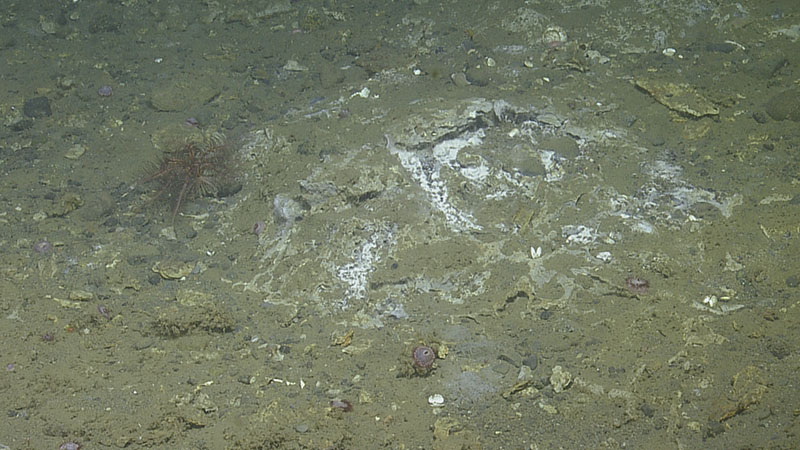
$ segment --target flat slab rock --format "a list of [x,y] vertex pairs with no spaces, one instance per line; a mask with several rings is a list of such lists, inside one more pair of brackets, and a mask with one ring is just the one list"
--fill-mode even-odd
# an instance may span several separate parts
[[219,95],[220,91],[218,86],[213,83],[212,77],[206,76],[198,77],[186,77],[172,80],[153,92],[150,98],[151,103],[154,108],[159,111],[184,111],[193,107],[199,106],[209,102]]
[[657,101],[668,108],[679,113],[696,118],[707,116],[714,116],[719,114],[719,109],[709,100],[698,93],[693,87],[682,83],[678,84],[666,81],[639,79],[634,82],[637,87],[651,96]]

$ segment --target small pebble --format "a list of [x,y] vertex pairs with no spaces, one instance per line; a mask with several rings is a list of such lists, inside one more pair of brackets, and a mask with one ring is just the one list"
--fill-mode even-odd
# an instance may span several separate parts
[[112,96],[113,92],[113,90],[111,86],[107,85],[102,85],[98,90],[98,95],[102,97],[108,97]]
[[37,97],[26,100],[23,105],[23,113],[26,117],[35,118],[47,117],[53,115],[48,97],[41,97]]
[[523,364],[527,366],[532,370],[536,369],[538,365],[538,359],[536,355],[534,354],[530,354],[532,355],[529,355],[523,359]]

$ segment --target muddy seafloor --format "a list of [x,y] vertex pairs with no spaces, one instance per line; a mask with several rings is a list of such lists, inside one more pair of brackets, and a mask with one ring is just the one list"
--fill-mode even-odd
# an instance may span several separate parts
[[[0,424],[0,444],[11,449],[40,449],[80,443],[85,448],[664,448],[793,447],[798,431],[796,394],[798,262],[795,48],[799,16],[792,5],[676,3],[670,7],[630,2],[509,4],[424,1],[381,5],[319,2],[93,3],[82,2],[6,5],[2,21],[3,125],[0,129],[2,284],[3,374],[0,385],[8,418]],[[215,189],[197,190],[172,217],[176,186],[147,182],[160,163],[214,133],[222,134],[233,161],[224,175],[204,167]],[[439,356],[431,370],[413,366],[412,349],[429,344]]]

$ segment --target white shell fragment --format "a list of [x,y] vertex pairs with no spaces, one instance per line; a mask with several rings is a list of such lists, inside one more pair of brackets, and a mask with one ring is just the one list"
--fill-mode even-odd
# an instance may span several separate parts
[[695,300],[691,303],[693,307],[699,310],[719,315],[723,315],[744,308],[743,304],[730,304],[731,297],[726,295],[722,296],[712,295],[707,295],[700,301]]
[[286,64],[283,67],[284,70],[294,72],[303,72],[308,71],[308,67],[301,65],[298,61],[294,60],[288,60]]
[[368,98],[369,98],[371,92],[369,88],[368,87],[364,87],[359,91],[351,95],[351,98],[355,97]]
[[606,263],[610,262],[612,259],[612,255],[609,251],[605,251],[598,253],[596,256],[596,258]]
[[438,394],[434,394],[428,397],[428,402],[431,406],[438,407],[443,406],[444,404],[444,399],[442,395]]

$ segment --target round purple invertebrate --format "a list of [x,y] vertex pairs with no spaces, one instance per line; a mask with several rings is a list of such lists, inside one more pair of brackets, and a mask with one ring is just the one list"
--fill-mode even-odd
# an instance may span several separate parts
[[647,294],[649,287],[649,283],[646,279],[638,277],[630,277],[625,280],[626,286],[630,291],[636,294]]
[[330,406],[331,408],[340,410],[344,412],[350,412],[354,409],[352,403],[347,400],[343,399],[339,399],[330,401]]
[[47,241],[43,240],[38,242],[33,245],[33,250],[37,253],[42,254],[46,254],[50,253],[53,249],[53,245]]
[[112,96],[113,92],[113,90],[111,86],[107,85],[102,85],[98,90],[98,95],[102,97],[108,97]]
[[266,229],[266,225],[264,221],[258,221],[253,225],[252,232],[257,236],[258,236],[263,233]]
[[105,319],[110,320],[111,318],[111,313],[109,309],[106,306],[102,305],[98,305],[97,309],[98,311]]
[[412,354],[413,362],[415,367],[421,369],[430,369],[433,365],[436,358],[436,353],[433,348],[425,345],[419,345],[413,349]]

